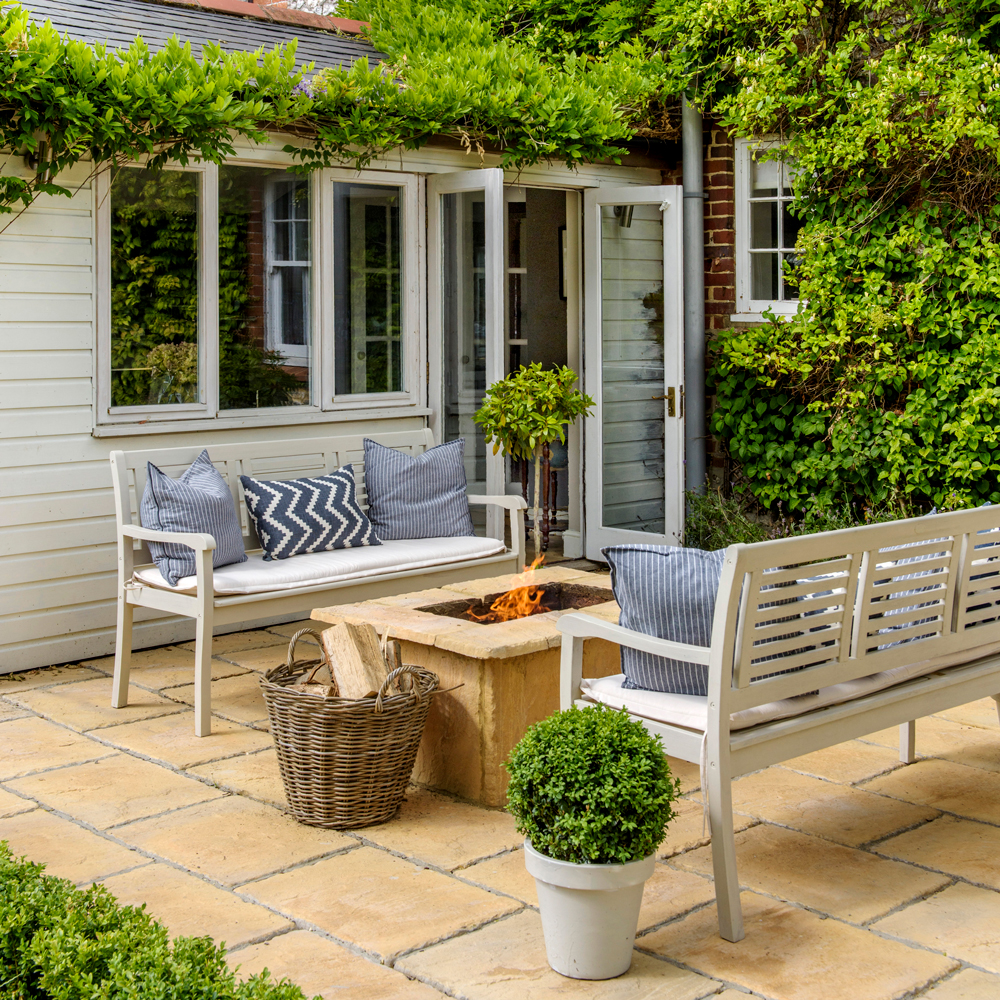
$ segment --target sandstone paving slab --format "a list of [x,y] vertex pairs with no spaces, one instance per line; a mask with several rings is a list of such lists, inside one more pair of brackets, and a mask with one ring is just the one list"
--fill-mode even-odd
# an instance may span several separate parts
[[[215,656],[214,660],[228,666],[231,670],[236,667],[258,673],[263,673],[287,661],[288,639],[283,640],[276,636],[272,636],[276,644],[250,649],[228,651]],[[296,658],[313,658],[318,656],[318,650],[312,637],[303,636],[296,645]]]
[[[316,627],[310,618],[307,616],[300,620],[286,623],[269,626],[264,630],[275,635],[289,638],[302,628]],[[310,637],[304,637],[302,641],[315,642]]]
[[[930,873],[899,862],[885,860],[869,853],[768,824],[760,824],[737,835],[736,846],[739,877],[742,886],[809,907],[853,923],[864,923],[884,914],[910,900],[938,889],[951,881],[949,877]],[[680,856],[673,862],[678,866],[708,876],[712,874],[711,848],[707,847]]]
[[335,937],[386,959],[403,952],[424,946],[521,908],[521,903],[466,884],[440,873],[367,846],[243,886],[240,892],[299,920],[307,921]]
[[45,864],[48,874],[67,879],[79,885],[87,885],[116,873],[147,864],[149,860],[138,852],[123,846],[42,809],[3,819],[2,839],[7,840],[14,856],[26,856],[30,861]]
[[1000,994],[1000,976],[968,968],[959,971],[955,975],[936,985],[922,995],[922,1000],[995,1000]]
[[1000,722],[996,703],[993,698],[987,697],[958,707],[934,713],[937,717],[969,725],[981,727],[996,731]]
[[147,912],[166,926],[172,936],[209,936],[231,948],[260,940],[270,935],[292,927],[291,922],[263,907],[242,899],[230,891],[220,889],[192,875],[161,863],[152,863],[123,874],[105,879],[103,883],[122,905],[141,906],[145,903]]
[[11,720],[24,717],[30,713],[28,711],[13,703],[0,698],[0,722],[10,721]]
[[70,683],[99,677],[101,674],[97,671],[81,665],[68,665],[42,668],[10,674],[0,675],[0,693],[5,695],[57,684]]
[[361,957],[320,935],[306,930],[296,930],[229,954],[226,959],[241,980],[268,970],[272,980],[287,978],[299,985],[307,997],[320,996],[327,1000],[439,1000],[442,995],[436,990],[387,967]]
[[598,1000],[695,1000],[717,992],[720,983],[636,951],[629,972],[619,978],[602,981],[585,981],[566,978],[553,971],[547,963],[540,917],[535,911],[528,910],[511,917],[397,960],[394,966],[467,1000],[552,1000],[563,997]]
[[950,816],[944,816],[932,822],[878,844],[875,849],[879,854],[935,869],[1000,891],[1000,867],[996,861],[1000,856],[1000,829],[994,826]]
[[14,720],[0,726],[0,781],[39,771],[95,759],[112,754],[113,750],[89,738],[37,717],[29,717],[22,719]]
[[460,600],[469,596],[456,589],[439,587],[373,599],[368,603],[400,608],[420,608],[427,605],[431,605]]
[[1000,973],[1000,893],[963,883],[958,883],[877,922],[872,926],[883,932],[924,946],[994,973]]
[[671,756],[668,760],[670,770],[672,775],[680,780],[682,795],[700,790],[700,769],[698,764],[682,760]]
[[[865,786],[869,790],[888,796],[994,824],[1000,823],[1000,774],[948,761],[929,759],[919,761],[875,780]],[[1000,732],[996,738],[1000,743]]]
[[[37,807],[35,802],[21,797],[3,789],[0,789],[0,819],[20,813],[29,811]],[[2,830],[0,830],[0,837],[2,837]]]
[[875,746],[855,740],[816,751],[784,762],[783,767],[835,782],[849,784],[864,780],[900,766],[898,752],[883,746]]
[[358,842],[338,832],[300,825],[280,810],[239,796],[230,796],[149,819],[141,820],[115,829],[115,835],[124,841],[226,885],[235,885],[354,845]]
[[[992,771],[1000,771],[1000,727],[994,726],[983,728],[932,716],[916,720],[916,746],[918,757],[934,757]],[[866,736],[864,740],[898,749],[898,726]]]
[[770,822],[787,826],[849,846],[857,846],[914,826],[939,814],[935,809],[877,795],[871,792],[799,774],[780,767],[774,767],[733,781],[734,810]]
[[[676,817],[668,824],[665,838],[657,852],[659,858],[669,858],[679,853],[710,843],[710,837],[702,803],[699,797],[675,801],[672,805]],[[739,831],[752,825],[757,821],[753,817],[746,815],[734,814],[734,830]]]
[[[697,906],[714,899],[714,887],[712,882],[690,872],[677,870],[658,862],[653,875],[645,885],[638,926],[641,931],[675,918]],[[487,860],[458,872],[461,876],[484,886],[512,896],[534,907],[538,906],[537,892],[534,879],[525,869],[523,850],[517,850],[496,858]]]
[[[214,637],[212,646],[213,656],[224,656],[228,654],[261,647],[275,645],[275,636],[265,628],[256,630],[236,632]],[[189,642],[178,644],[178,648],[194,651],[197,643],[193,640]]]
[[[182,685],[192,684],[195,672],[193,654],[186,651],[178,651],[183,653],[187,662],[182,665],[170,666],[152,666],[131,670],[130,675],[130,684],[165,693],[169,696],[172,689]],[[216,680],[241,674],[247,671],[242,667],[218,658],[213,658],[210,662],[212,680]]]
[[830,918],[825,918],[794,906],[749,892],[742,893],[746,938],[734,944],[719,937],[716,906],[705,907],[636,940],[637,947],[679,962],[705,975],[720,979],[775,1000],[894,1000],[939,979],[957,966],[957,962],[944,956],[918,950]]
[[9,787],[61,812],[101,829],[223,796],[223,792],[168,769],[119,752],[95,761],[16,779],[8,783]]
[[114,746],[183,769],[221,759],[274,746],[270,734],[240,724],[213,717],[211,735],[199,738],[194,732],[194,712],[184,709],[179,713],[99,730],[98,735],[101,740]]
[[426,863],[451,870],[489,856],[499,854],[523,843],[524,837],[516,831],[513,818],[505,811],[485,809],[425,790],[410,788],[396,818],[386,823],[355,831],[369,842]]
[[543,566],[528,574],[507,574],[489,578],[476,579],[449,584],[448,589],[463,595],[482,598],[490,594],[501,593],[519,586],[561,582],[577,582],[595,586],[610,587],[610,579],[608,575],[591,573],[584,570],[565,568],[556,566],[548,567]]
[[208,779],[220,788],[246,795],[251,798],[285,807],[286,801],[276,751],[270,749],[253,753],[249,753],[189,768],[189,773]]
[[[130,683],[153,690],[192,681],[195,663],[194,650],[182,649],[176,646],[168,646],[132,652],[130,662]],[[91,660],[84,661],[87,665],[109,677],[114,673],[114,655]],[[227,673],[238,669],[232,665],[221,662],[212,664],[214,677],[217,668]]]
[[174,713],[181,710],[180,706],[155,693],[129,684],[129,705],[119,709],[111,707],[112,678],[100,677],[75,683],[9,694],[8,698],[33,711],[82,732]]
[[[242,673],[235,676],[213,681],[211,687],[212,713],[230,720],[250,724],[266,723],[268,717],[258,675],[254,673]],[[169,689],[168,697],[193,706],[195,698],[195,689],[193,683]]]

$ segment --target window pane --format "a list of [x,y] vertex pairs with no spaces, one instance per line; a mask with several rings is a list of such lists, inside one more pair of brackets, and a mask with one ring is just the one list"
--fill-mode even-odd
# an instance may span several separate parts
[[788,281],[789,276],[794,274],[797,262],[796,257],[794,253],[782,254],[782,274],[783,278],[782,285],[782,300],[798,300],[799,296],[797,285]]
[[750,256],[751,272],[751,295],[754,300],[777,300],[779,296],[778,279],[778,254],[756,253]]
[[403,200],[403,188],[346,183],[334,183],[335,386],[337,394],[397,392],[403,390],[402,369],[402,241],[400,208]]
[[790,212],[788,203],[782,203],[782,249],[794,249],[799,232],[802,227],[802,222]]
[[131,167],[114,171],[111,194],[111,405],[116,407],[199,403],[198,315],[199,309],[198,251],[200,175],[194,172],[176,171],[153,172]]
[[778,248],[778,202],[751,202],[750,207],[750,244],[752,248]]
[[466,440],[464,456],[467,481],[472,492],[484,492],[486,477],[486,446],[482,427],[474,422],[473,416],[481,406],[486,387],[485,234],[485,201],[483,191],[441,194],[441,216],[442,266],[441,283],[444,360],[444,440],[451,441],[461,437]]
[[309,181],[284,172],[261,168],[224,165],[219,170],[219,292],[220,409],[235,409],[309,404],[311,271],[310,264]]
[[[601,207],[601,279],[602,318],[601,349],[603,441],[603,469],[602,526],[661,534],[665,531],[665,497],[667,470],[665,464],[664,271],[662,214],[656,205],[635,205],[628,215],[614,213],[617,206]],[[620,224],[623,217],[629,220],[627,227]]]
[[765,150],[758,150],[753,155],[751,161],[751,184],[750,197],[776,197],[778,193],[778,181],[779,163],[774,159],[764,159],[769,153]]

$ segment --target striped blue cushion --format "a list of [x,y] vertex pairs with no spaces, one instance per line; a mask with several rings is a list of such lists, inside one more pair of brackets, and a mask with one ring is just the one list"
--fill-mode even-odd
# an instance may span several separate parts
[[385,541],[437,537],[470,536],[475,534],[469,510],[464,463],[464,438],[431,448],[415,457],[365,438],[365,480],[368,503],[368,515],[379,537]]
[[[217,568],[246,560],[241,528],[228,484],[212,463],[207,452],[203,452],[175,481],[152,463],[147,464],[147,481],[140,506],[140,517],[143,526],[163,531],[207,533],[214,537],[216,545],[213,555],[213,566]],[[150,542],[147,547],[162,576],[174,587],[179,579],[196,573],[195,551],[179,544]]]
[[[620,625],[648,635],[698,646],[710,647],[717,591],[720,583],[725,550],[710,552],[691,548],[633,544],[610,547],[601,550],[611,566],[613,593],[621,609]],[[626,677],[623,687],[691,695],[707,695],[708,665],[657,657],[651,654],[621,647],[622,671]]]
[[381,545],[358,502],[353,466],[347,465],[322,477],[277,481],[259,481],[245,475],[240,477],[248,510],[265,553],[264,560],[291,558],[296,555],[345,548]]

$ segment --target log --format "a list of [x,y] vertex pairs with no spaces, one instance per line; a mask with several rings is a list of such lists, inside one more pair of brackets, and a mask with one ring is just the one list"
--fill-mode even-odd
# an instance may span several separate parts
[[[395,640],[390,640],[386,643],[385,654],[388,669],[390,673],[394,670],[402,666],[401,644]],[[397,677],[394,682],[394,686],[398,693],[403,693],[409,690],[411,675],[404,674]]]
[[381,651],[378,633],[370,624],[358,624],[344,622],[321,633],[321,642],[341,697],[355,699],[366,697],[378,691],[388,675],[387,665]]

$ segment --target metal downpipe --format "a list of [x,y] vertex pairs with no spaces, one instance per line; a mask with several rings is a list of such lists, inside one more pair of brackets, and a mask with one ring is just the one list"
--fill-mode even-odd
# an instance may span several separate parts
[[705,364],[704,243],[703,132],[701,112],[691,104],[685,95],[682,101],[683,195],[684,305],[684,346],[685,489],[701,493],[705,492],[707,471],[705,440]]

